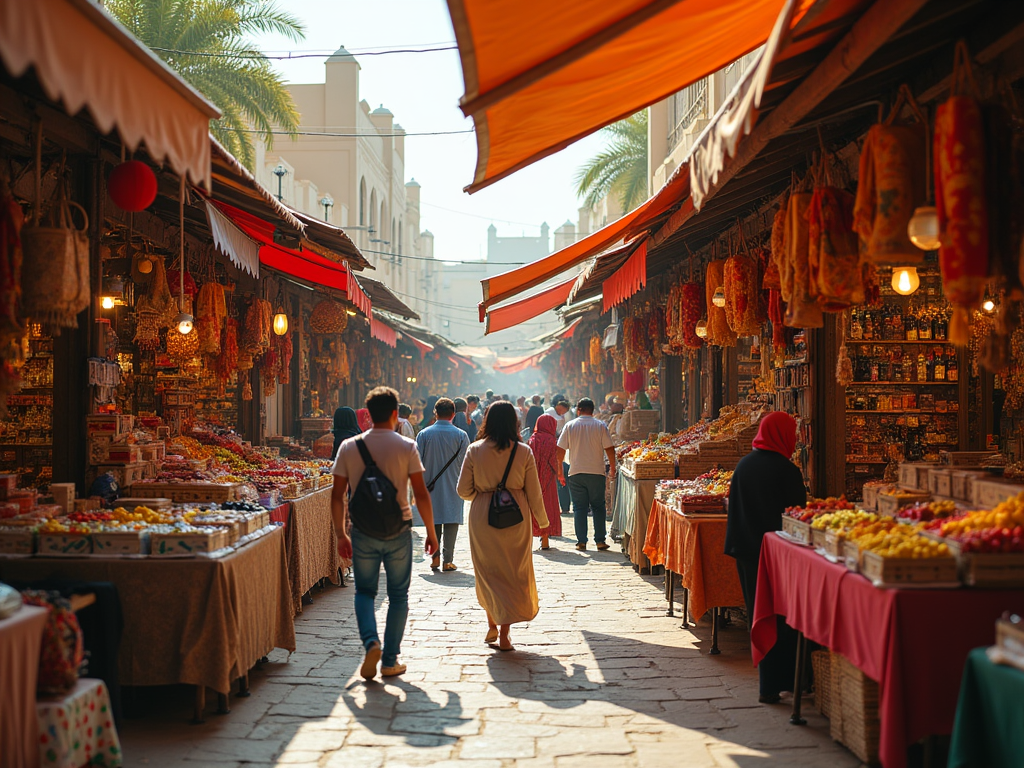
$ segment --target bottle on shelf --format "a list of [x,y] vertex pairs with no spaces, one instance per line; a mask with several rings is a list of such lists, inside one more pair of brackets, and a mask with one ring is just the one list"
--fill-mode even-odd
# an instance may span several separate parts
[[916,381],[920,382],[924,382],[928,380],[928,371],[926,358],[923,352],[919,352],[917,357],[916,374]]
[[945,381],[947,377],[946,374],[946,365],[945,356],[941,347],[936,347],[934,357],[934,381]]
[[918,341],[918,328],[914,306],[912,302],[911,303],[904,319],[905,327],[905,337],[907,341]]
[[947,351],[946,376],[947,381],[956,382],[959,380],[959,369],[956,352],[952,348],[948,348]]
[[918,340],[927,341],[932,339],[932,327],[931,312],[926,308],[922,308],[921,312],[918,318]]
[[859,340],[863,339],[864,331],[860,318],[860,313],[854,309],[851,314],[851,319],[850,338],[854,340]]

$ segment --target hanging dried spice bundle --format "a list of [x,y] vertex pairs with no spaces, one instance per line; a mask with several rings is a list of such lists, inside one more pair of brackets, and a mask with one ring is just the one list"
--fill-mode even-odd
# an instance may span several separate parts
[[[240,352],[245,353],[255,360],[265,353],[271,346],[273,310],[271,303],[261,299],[254,299],[247,310],[240,343]],[[240,355],[240,367],[242,361]]]
[[166,348],[168,355],[180,365],[196,357],[199,353],[198,324],[191,333],[185,334],[179,333],[176,327],[169,328],[166,337]]
[[736,345],[737,336],[729,326],[725,309],[714,305],[713,299],[717,290],[723,287],[726,259],[710,261],[707,267],[705,283],[706,305],[708,316],[707,331],[707,344],[722,347],[732,347]]
[[247,376],[242,391],[242,401],[251,401],[253,397],[251,382]]
[[223,286],[213,281],[204,284],[198,293],[196,304],[197,328],[199,332],[200,353],[213,356],[219,354],[220,350],[223,323],[227,315],[226,302]]
[[602,368],[603,359],[602,340],[601,336],[595,333],[589,340],[588,352],[589,360],[592,370],[598,371]]
[[238,368],[238,358],[239,354],[238,341],[238,325],[236,320],[232,318],[227,318],[222,334],[220,352],[215,362],[215,368],[218,378],[222,381],[227,381]]
[[25,333],[24,325],[20,316],[20,285],[23,256],[20,233],[25,218],[21,207],[10,194],[6,182],[0,181],[0,347],[5,358],[11,358],[11,353]]
[[849,321],[849,312],[844,312],[839,320],[840,330],[840,340],[841,342],[838,354],[836,373],[836,382],[842,386],[848,386],[853,383],[854,378],[853,365],[846,345],[847,333],[847,328]]
[[758,297],[759,289],[757,276],[758,272],[757,265],[753,259],[745,253],[729,256],[724,265],[725,316],[729,327],[737,336],[754,336],[760,332],[760,323],[758,319]]
[[171,326],[177,313],[177,307],[168,287],[164,262],[162,258],[150,255],[152,269],[148,282],[147,292],[136,300],[136,334],[133,342],[142,350],[156,350],[159,346],[159,330]]
[[313,309],[310,319],[310,327],[313,333],[324,334],[340,334],[346,329],[348,321],[348,314],[344,307],[338,303],[330,300],[322,300]]
[[[784,248],[786,255],[786,260],[782,270],[782,294],[787,304],[785,322],[787,326],[797,328],[823,328],[824,321],[821,307],[810,294],[809,246],[808,210],[811,204],[812,194],[808,192],[795,192],[790,196],[784,232]],[[787,285],[791,296],[786,298]]]
[[764,287],[768,289],[777,288],[781,291],[783,301],[788,302],[792,292],[792,270],[788,263],[788,257],[785,238],[786,223],[788,216],[788,199],[782,202],[774,217],[771,235],[771,261],[774,266],[774,271],[778,276],[778,286],[768,284],[767,275]]
[[274,342],[280,362],[278,373],[278,381],[283,385],[290,383],[291,363],[293,355],[293,351],[292,332],[290,331],[282,336],[276,337]]
[[820,186],[814,190],[808,214],[809,251],[808,256],[808,275],[809,297],[815,298],[824,311],[835,312],[864,303],[865,297],[861,259],[857,237],[853,230],[853,196],[843,190],[830,186]]

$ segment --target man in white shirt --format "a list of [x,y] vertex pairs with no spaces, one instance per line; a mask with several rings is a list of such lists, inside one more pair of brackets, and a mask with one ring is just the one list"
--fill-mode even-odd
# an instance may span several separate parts
[[[569,464],[563,461],[564,454],[558,460],[563,472],[556,481],[556,487],[561,513],[566,515],[570,509],[571,496],[565,480],[569,473]],[[545,414],[553,417],[556,422],[556,436],[560,436],[565,425],[570,407],[568,401],[560,397],[555,399],[553,405],[545,410]]]
[[415,430],[409,418],[412,414],[412,409],[410,405],[400,402],[398,412],[398,424],[395,430],[403,436],[414,440],[416,436]]
[[[568,479],[568,488],[572,501],[578,550],[586,550],[588,535],[587,513],[592,511],[596,548],[603,551],[609,549],[606,539],[606,514],[605,491],[606,479],[605,456],[614,468],[615,462],[614,446],[606,425],[594,417],[595,403],[589,398],[582,398],[577,405],[577,417],[565,425],[558,440],[556,458],[561,466],[564,456],[569,452]],[[559,470],[559,480],[564,481],[564,470]]]
[[[415,442],[396,432],[398,421],[398,394],[389,387],[376,387],[366,397],[366,406],[373,421],[373,428],[358,436],[342,441],[333,467],[332,515],[340,548],[349,545],[347,491],[358,487],[366,466],[356,441],[362,440],[374,464],[396,489],[396,497],[407,525],[392,539],[380,539],[353,528],[351,542],[355,587],[355,614],[365,652],[361,675],[371,680],[376,674],[379,661],[383,677],[401,675],[407,666],[398,662],[398,657],[408,615],[408,597],[412,568],[412,513],[408,490],[411,483],[419,513],[426,527],[425,551],[431,555],[437,552],[438,543],[434,527],[432,503],[423,476],[424,469]],[[374,604],[378,589],[381,564],[386,571],[388,606],[383,648],[378,635]]]

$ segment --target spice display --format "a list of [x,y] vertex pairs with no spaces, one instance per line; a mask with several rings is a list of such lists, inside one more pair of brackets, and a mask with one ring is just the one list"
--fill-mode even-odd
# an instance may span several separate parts
[[180,334],[176,327],[172,327],[167,330],[166,341],[166,348],[168,355],[178,363],[182,364],[196,357],[200,352],[199,323],[190,334]]
[[214,356],[219,354],[221,347],[222,327],[227,315],[225,296],[223,286],[214,281],[209,281],[202,286],[198,293],[196,301],[197,329],[199,333],[199,350],[202,354]]
[[323,334],[334,334],[341,333],[346,329],[348,322],[348,316],[344,307],[336,302],[328,300],[321,300],[313,309],[310,319],[310,328],[314,333]]
[[[795,192],[790,196],[784,232],[784,242],[785,260],[782,273],[783,296],[787,303],[785,325],[796,328],[812,328],[823,327],[824,322],[821,307],[810,294],[809,235],[808,214],[813,195],[807,192]],[[787,283],[789,287],[790,298],[785,299]]]
[[588,346],[589,361],[592,369],[599,370],[603,361],[602,338],[597,334],[593,334],[590,339]]
[[759,296],[758,277],[758,266],[755,260],[745,253],[740,253],[729,257],[725,262],[723,269],[723,281],[725,292],[725,315],[729,327],[736,336],[752,336],[759,333],[761,324],[758,309]]
[[708,322],[707,327],[707,341],[710,345],[722,347],[732,347],[736,345],[737,337],[735,333],[729,325],[727,316],[724,307],[715,306],[713,299],[716,291],[723,288],[726,259],[709,261],[706,272],[705,281],[705,293]]

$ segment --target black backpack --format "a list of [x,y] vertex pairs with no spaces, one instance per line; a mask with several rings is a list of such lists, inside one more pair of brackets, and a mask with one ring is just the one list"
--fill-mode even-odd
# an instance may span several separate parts
[[382,540],[394,539],[409,526],[409,522],[404,520],[401,506],[398,501],[397,490],[392,482],[376,465],[362,438],[358,437],[355,442],[365,465],[364,471],[349,500],[349,512],[354,527],[365,535]]

